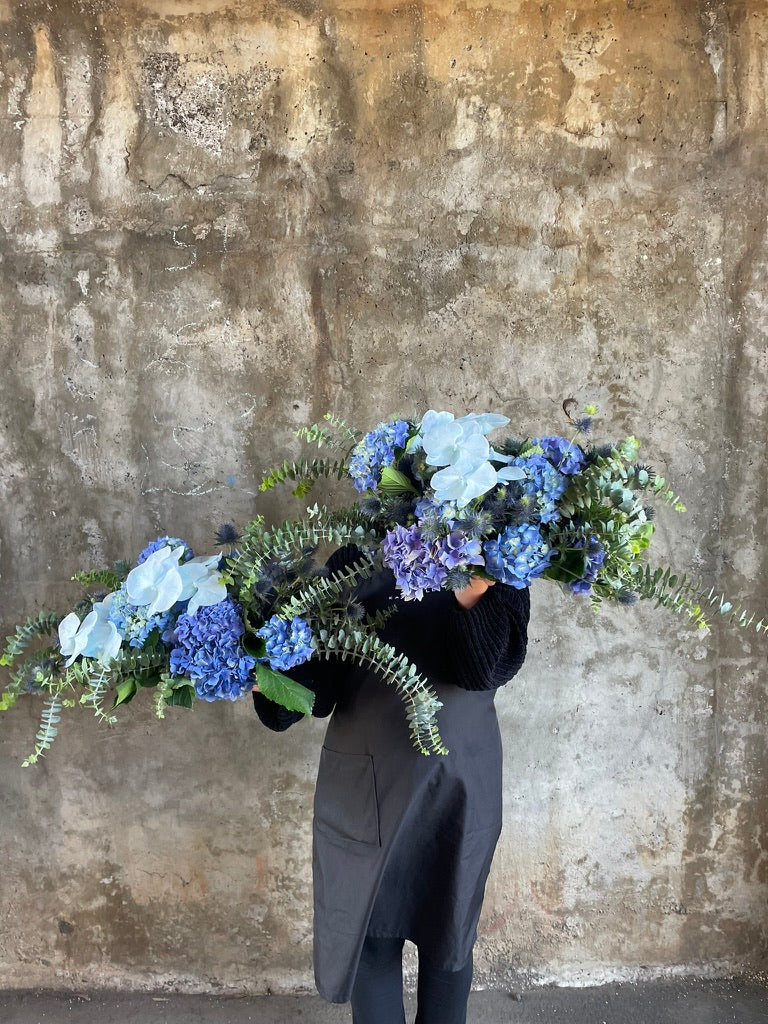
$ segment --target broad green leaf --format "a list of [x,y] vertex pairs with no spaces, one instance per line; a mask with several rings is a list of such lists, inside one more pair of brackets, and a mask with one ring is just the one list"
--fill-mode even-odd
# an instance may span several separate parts
[[138,689],[137,682],[133,677],[120,682],[116,688],[116,695],[113,704],[113,708],[126,703],[130,702],[135,695]]
[[314,694],[307,688],[283,674],[260,662],[256,668],[257,681],[260,691],[264,696],[289,710],[298,711],[306,715],[311,714],[314,702]]
[[404,493],[417,493],[416,489],[406,475],[390,466],[383,468],[379,488],[383,493],[389,496],[395,496]]
[[166,704],[170,706],[179,706],[187,708],[192,708],[195,698],[195,692],[194,687],[188,683],[173,689],[165,699]]

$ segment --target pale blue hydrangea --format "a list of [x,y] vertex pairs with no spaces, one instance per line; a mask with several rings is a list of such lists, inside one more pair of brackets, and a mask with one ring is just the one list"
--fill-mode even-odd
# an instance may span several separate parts
[[395,449],[404,449],[407,442],[410,426],[404,419],[378,423],[375,429],[366,434],[354,448],[350,459],[349,474],[357,491],[361,493],[377,489],[381,478],[381,471],[395,462]]
[[173,621],[174,614],[172,609],[156,613],[148,614],[148,609],[146,605],[138,606],[131,603],[129,599],[124,584],[116,593],[109,610],[109,618],[123,638],[133,647],[142,648],[151,632],[156,629],[162,634]]
[[584,455],[580,447],[573,442],[560,436],[548,436],[540,438],[534,438],[530,444],[541,447],[544,457],[562,474],[571,475],[581,470],[584,464]]
[[[570,584],[573,593],[588,593],[596,580],[605,558],[606,552],[602,544],[594,536],[590,536],[586,542],[584,575],[578,580]],[[584,547],[584,542],[583,538],[573,546]]]
[[531,501],[530,515],[536,517],[543,523],[553,522],[560,517],[555,503],[563,494],[567,485],[567,479],[543,455],[533,454],[513,459],[513,465],[523,470],[524,478],[518,482],[522,495]]

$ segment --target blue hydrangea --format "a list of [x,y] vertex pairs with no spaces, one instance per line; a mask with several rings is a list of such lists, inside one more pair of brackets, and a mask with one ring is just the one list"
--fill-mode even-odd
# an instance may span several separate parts
[[384,563],[394,573],[398,589],[405,600],[421,600],[425,591],[441,590],[447,579],[448,569],[437,559],[435,546],[426,543],[419,527],[415,525],[407,528],[397,525],[385,535],[382,545]]
[[427,523],[431,525],[447,525],[451,527],[458,514],[456,506],[452,501],[438,501],[430,496],[426,496],[419,500],[414,509],[414,514],[420,525]]
[[271,668],[280,671],[285,671],[309,660],[315,650],[311,629],[305,620],[297,616],[288,621],[273,615],[256,633],[266,641],[266,653]]
[[[578,580],[570,584],[573,593],[588,593],[597,578],[600,569],[604,561],[606,552],[604,547],[594,536],[590,536],[586,542],[585,563],[584,575]],[[574,547],[584,547],[583,537],[579,542],[575,543]]]
[[550,436],[532,440],[532,444],[540,446],[546,459],[561,473],[571,475],[579,471],[584,466],[584,455],[579,446],[565,438],[558,436]]
[[241,643],[241,638],[245,630],[239,605],[230,596],[217,604],[200,607],[193,615],[181,614],[171,635],[175,645],[170,655],[171,673],[188,676],[193,680],[197,696],[207,701],[222,699],[235,700],[251,689],[254,681],[252,673],[256,663],[254,658],[245,653]]
[[486,570],[488,574],[506,584],[519,589],[529,586],[532,579],[542,574],[551,562],[552,550],[545,541],[538,527],[533,524],[522,524],[517,526],[509,525],[494,539],[486,541],[483,546]]
[[349,474],[357,491],[362,492],[377,489],[381,478],[381,470],[395,462],[395,448],[404,448],[407,441],[410,425],[403,420],[378,423],[375,429],[366,434],[353,450],[349,466]]
[[191,547],[184,541],[178,538],[166,536],[161,536],[147,545],[140,554],[137,560],[137,564],[142,564],[151,554],[160,549],[167,546],[174,547],[183,546],[184,550],[182,558],[183,561],[188,561],[194,557],[194,553]]
[[119,590],[115,594],[110,604],[107,617],[115,626],[120,634],[129,645],[136,648],[142,648],[151,632],[156,629],[160,630],[161,634],[167,629],[174,617],[173,609],[155,614],[149,614],[149,605],[138,606],[131,603],[127,594],[124,582]]
[[547,458],[537,453],[524,457],[517,457],[512,461],[512,465],[519,467],[525,472],[525,478],[519,482],[522,495],[530,499],[533,506],[531,513],[543,523],[551,522],[560,518],[555,504],[564,492],[567,485],[566,477],[556,469]]

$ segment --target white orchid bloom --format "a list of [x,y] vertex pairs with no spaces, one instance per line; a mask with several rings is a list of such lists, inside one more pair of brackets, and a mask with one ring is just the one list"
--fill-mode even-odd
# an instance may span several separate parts
[[72,612],[63,619],[58,628],[61,653],[68,659],[64,664],[69,668],[79,656],[95,658],[102,664],[106,664],[117,656],[123,639],[114,624],[108,618],[109,607],[115,595],[111,592],[102,602],[97,602],[81,622],[76,613]]
[[125,583],[126,592],[129,602],[137,606],[147,606],[147,616],[168,611],[177,601],[188,601],[187,614],[193,614],[199,607],[215,604],[226,598],[226,587],[217,568],[220,556],[201,556],[180,563],[186,549],[181,545],[174,547],[166,546],[156,551],[128,574]]
[[184,587],[180,600],[190,599],[185,613],[192,615],[201,607],[217,604],[227,596],[226,586],[218,569],[220,555],[196,557],[184,563],[178,568]]
[[524,474],[516,468],[508,468],[497,471],[489,460],[509,461],[492,449],[485,434],[508,423],[508,417],[490,413],[472,414],[456,419],[450,412],[429,410],[422,419],[417,440],[424,451],[427,465],[442,467],[430,480],[437,501],[453,501],[460,508],[489,491],[500,481],[523,478]]

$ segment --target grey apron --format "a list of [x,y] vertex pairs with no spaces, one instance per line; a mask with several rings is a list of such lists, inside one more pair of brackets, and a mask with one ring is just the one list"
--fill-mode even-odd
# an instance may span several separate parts
[[[408,937],[439,968],[457,971],[471,955],[490,865],[501,828],[501,744],[494,703],[495,690],[470,691],[430,676],[444,706],[439,713],[440,734],[451,752],[445,757],[422,755],[413,749],[402,702],[395,692],[373,672],[356,671],[343,681],[321,752],[314,807],[313,838],[314,910],[314,967],[318,992],[329,1002],[349,1001],[365,934]],[[424,644],[450,644],[450,638],[440,634],[439,610],[452,595],[425,595],[423,603],[409,603],[388,623],[383,636],[423,665],[429,662],[428,652],[417,649]],[[390,575],[366,583],[359,594],[368,608],[380,607],[393,594]]]

